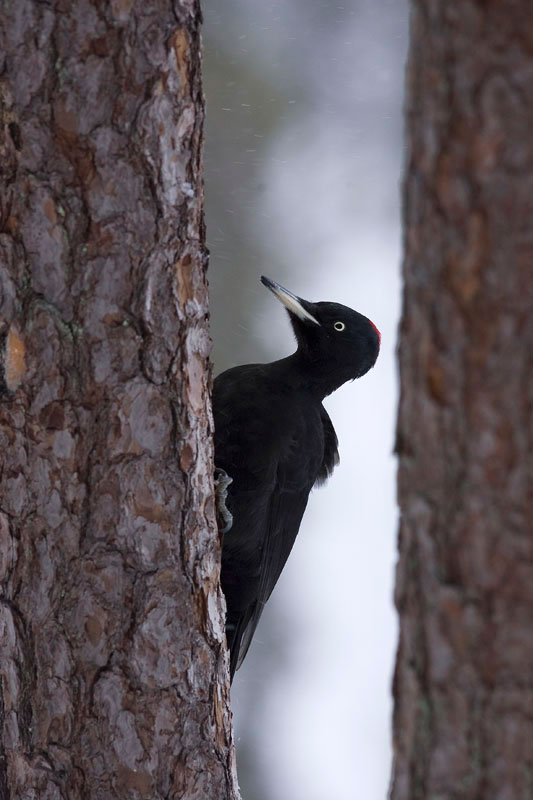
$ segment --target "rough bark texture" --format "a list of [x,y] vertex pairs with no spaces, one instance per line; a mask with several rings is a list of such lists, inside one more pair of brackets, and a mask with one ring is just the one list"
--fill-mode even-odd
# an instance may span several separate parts
[[412,2],[412,36],[408,82],[408,144],[405,210],[406,236],[405,291],[400,350],[401,390],[398,437],[401,522],[397,594],[401,631],[395,683],[395,765],[392,800],[524,800],[533,798],[533,435],[533,21],[529,2]]
[[197,0],[51,0],[11,0],[2,6],[0,52],[1,176],[0,195],[1,435],[0,512],[0,798],[236,798],[218,577],[219,553],[212,503],[211,425],[208,396],[209,358],[201,170],[203,104],[200,80],[199,10]]

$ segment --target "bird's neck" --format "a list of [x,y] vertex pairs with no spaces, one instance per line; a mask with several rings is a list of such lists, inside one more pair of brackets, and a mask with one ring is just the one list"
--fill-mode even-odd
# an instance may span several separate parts
[[340,374],[339,366],[332,359],[318,358],[313,359],[299,349],[294,353],[286,358],[276,362],[283,374],[284,382],[296,389],[304,392],[321,401],[344,383],[350,376]]

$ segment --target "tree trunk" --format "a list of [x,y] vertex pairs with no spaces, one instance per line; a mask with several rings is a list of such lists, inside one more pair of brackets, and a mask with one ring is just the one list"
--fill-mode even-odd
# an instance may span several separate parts
[[394,722],[395,762],[391,799],[525,800],[533,797],[533,498],[532,489],[533,325],[533,28],[530,4],[523,0],[508,3],[436,0],[430,4],[417,0],[412,3],[412,35],[408,83],[408,158],[405,206],[406,237],[405,290],[400,349],[401,391],[398,437],[401,526],[396,598],[402,624],[394,688],[396,705]]
[[208,322],[201,168],[203,105],[200,78],[200,14],[197,0],[52,0],[19,0],[5,4],[1,21],[0,334],[1,338],[0,609],[0,798],[202,798],[236,798],[219,574],[219,546],[213,511]]

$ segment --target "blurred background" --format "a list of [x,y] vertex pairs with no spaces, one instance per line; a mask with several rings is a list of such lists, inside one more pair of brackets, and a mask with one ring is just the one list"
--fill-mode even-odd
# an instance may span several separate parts
[[264,273],[306,299],[342,302],[370,317],[382,332],[382,350],[375,368],[361,380],[346,385],[325,402],[339,437],[341,462],[327,486],[313,492],[294,550],[266,609],[246,661],[234,680],[232,694],[239,776],[244,800],[385,800],[391,767],[391,684],[397,629],[392,600],[397,521],[393,448],[397,392],[395,344],[400,307],[400,175],[402,163],[402,110],[404,67],[407,44],[407,0],[290,0],[204,0],[204,84],[207,102],[206,150],[206,204],[215,374],[234,364],[273,360],[294,350],[286,311],[258,281]]

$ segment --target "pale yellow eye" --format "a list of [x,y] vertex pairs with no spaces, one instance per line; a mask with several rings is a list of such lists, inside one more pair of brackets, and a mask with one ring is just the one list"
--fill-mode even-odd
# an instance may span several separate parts
[[346,327],[344,323],[340,321],[338,321],[334,323],[334,326],[335,330],[339,331],[343,331],[345,328]]

